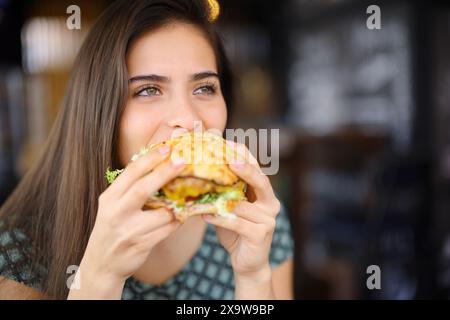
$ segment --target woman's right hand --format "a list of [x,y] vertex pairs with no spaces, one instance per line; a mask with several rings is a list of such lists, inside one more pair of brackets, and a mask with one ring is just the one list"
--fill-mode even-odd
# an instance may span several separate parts
[[78,289],[71,289],[68,299],[75,298],[115,298],[120,299],[125,281],[141,267],[148,257],[153,247],[172,233],[179,225],[170,211],[164,208],[153,210],[143,210],[142,208],[148,197],[178,175],[182,170],[184,166],[182,159],[171,159],[171,161],[164,161],[170,155],[170,149],[167,145],[157,150],[152,151],[128,165],[120,175],[99,197],[99,205],[95,224],[75,279],[78,284]]

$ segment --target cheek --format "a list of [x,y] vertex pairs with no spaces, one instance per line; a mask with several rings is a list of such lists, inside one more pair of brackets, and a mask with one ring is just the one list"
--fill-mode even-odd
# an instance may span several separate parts
[[122,166],[124,166],[130,161],[131,157],[147,144],[149,140],[153,135],[157,128],[157,124],[159,123],[158,114],[156,114],[147,108],[143,108],[139,106],[127,105],[123,114],[120,125],[119,134],[119,158]]
[[225,103],[222,103],[218,105],[211,108],[203,108],[199,113],[202,120],[206,129],[212,129],[210,128],[218,129],[222,132],[225,128],[227,117],[227,111]]

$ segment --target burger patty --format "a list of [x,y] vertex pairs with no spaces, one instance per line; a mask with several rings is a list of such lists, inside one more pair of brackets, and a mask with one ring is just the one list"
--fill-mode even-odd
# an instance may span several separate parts
[[199,178],[193,177],[178,177],[173,180],[163,187],[162,190],[165,197],[171,200],[175,201],[179,204],[184,204],[185,201],[195,199],[204,194],[209,193],[219,193],[226,192],[232,190],[238,190],[244,192],[245,184],[241,181],[231,186],[225,186],[214,183],[214,182]]
[[163,189],[165,192],[172,193],[176,192],[192,190],[196,190],[200,194],[209,192],[213,192],[216,184],[210,181],[204,179],[192,177],[178,177],[173,180],[166,185]]

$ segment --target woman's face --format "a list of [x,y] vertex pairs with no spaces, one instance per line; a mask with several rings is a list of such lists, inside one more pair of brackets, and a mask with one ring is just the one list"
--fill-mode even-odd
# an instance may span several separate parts
[[119,156],[122,167],[126,165],[134,154],[149,143],[156,143],[170,138],[175,129],[194,130],[194,124],[201,123],[204,130],[215,128],[223,132],[225,127],[227,114],[225,102],[223,98],[217,73],[215,54],[210,44],[198,29],[194,26],[182,23],[176,23],[161,28],[146,34],[136,40],[129,50],[127,58],[127,64],[129,80],[129,93],[127,103],[121,120],[119,134]]

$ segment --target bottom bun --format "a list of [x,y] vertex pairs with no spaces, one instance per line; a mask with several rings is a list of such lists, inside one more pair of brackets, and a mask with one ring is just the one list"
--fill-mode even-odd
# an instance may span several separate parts
[[[204,204],[194,204],[175,209],[170,209],[174,214],[176,219],[182,223],[186,221],[189,217],[197,215],[206,214],[211,214],[216,215],[218,212],[217,207],[212,203],[208,203]],[[144,208],[149,209],[155,209],[164,207],[168,208],[168,204],[163,201],[150,201],[144,204]]]

